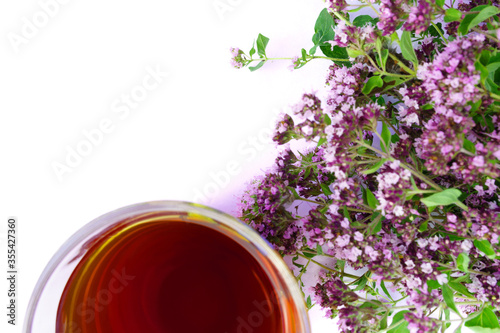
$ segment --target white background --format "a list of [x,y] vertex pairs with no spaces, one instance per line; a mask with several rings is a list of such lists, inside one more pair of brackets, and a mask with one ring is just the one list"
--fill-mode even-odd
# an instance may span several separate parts
[[[259,32],[269,37],[268,57],[299,56],[302,46],[309,50],[315,21],[324,4],[321,0],[204,0],[187,1],[131,0],[66,0],[44,23],[40,2],[33,0],[1,1],[0,8],[0,81],[1,89],[0,230],[2,271],[6,271],[5,237],[7,216],[18,217],[19,281],[17,328],[7,327],[4,309],[0,313],[2,332],[20,332],[29,297],[40,274],[49,260],[67,238],[92,219],[117,208],[139,202],[164,199],[198,201],[231,212],[245,183],[272,163],[275,147],[265,138],[276,113],[297,101],[304,92],[322,88],[329,63],[325,60],[318,60],[295,72],[288,71],[288,60],[269,63],[255,73],[231,68],[229,47],[236,46],[248,51]],[[159,68],[169,76],[128,114],[114,112],[123,94],[128,94],[142,84],[149,68]],[[112,123],[112,130],[92,145],[89,153],[58,177],[54,169],[54,163],[66,164],[68,151],[86,143],[85,131],[93,132],[105,118]],[[314,333],[334,332],[319,311],[312,311]],[[2,277],[0,285],[1,309],[6,302],[6,282]],[[44,26],[30,32],[26,22],[35,20]],[[223,177],[229,164],[235,170],[230,177]],[[11,41],[25,37],[18,46]],[[215,4],[223,6],[218,12]]]

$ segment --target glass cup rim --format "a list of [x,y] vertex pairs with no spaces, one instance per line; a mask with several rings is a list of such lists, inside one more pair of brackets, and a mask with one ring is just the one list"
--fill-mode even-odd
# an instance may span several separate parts
[[33,322],[38,304],[47,285],[56,270],[75,247],[91,235],[106,227],[130,217],[143,213],[156,211],[169,212],[182,212],[196,213],[202,216],[213,220],[235,231],[248,240],[256,247],[258,251],[265,255],[279,274],[281,282],[285,285],[300,318],[302,333],[310,333],[310,324],[304,300],[295,278],[281,256],[274,250],[270,244],[248,225],[235,217],[213,208],[203,205],[186,201],[165,200],[142,202],[121,207],[101,215],[87,223],[66,240],[52,257],[41,274],[34,288],[29,301],[22,332],[31,332]]

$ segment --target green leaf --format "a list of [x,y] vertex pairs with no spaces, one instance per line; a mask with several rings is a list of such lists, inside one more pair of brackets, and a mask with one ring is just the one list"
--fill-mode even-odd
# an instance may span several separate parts
[[370,23],[374,20],[373,19],[370,15],[360,15],[355,18],[352,23],[357,27],[362,27],[368,23]]
[[252,47],[250,51],[249,52],[250,57],[252,57],[255,53],[256,52],[255,47],[255,40],[254,43],[253,42]]
[[266,61],[263,61],[259,62],[256,66],[252,67],[249,67],[250,71],[252,71],[252,72],[257,70],[263,66]]
[[437,289],[441,288],[441,285],[435,280],[427,280],[426,283],[430,291],[431,290]]
[[331,119],[327,113],[324,113],[323,118],[324,122],[328,125],[331,125]]
[[400,138],[397,133],[394,133],[391,137],[391,143],[396,143],[400,141]]
[[370,189],[366,188],[367,203],[372,209],[376,209],[376,208],[379,204],[379,202]]
[[332,193],[328,186],[325,184],[321,183],[320,185],[322,189],[324,194],[328,196],[330,196]]
[[313,305],[311,299],[311,298],[309,295],[306,300],[306,305],[307,309],[311,309]]
[[382,159],[380,160],[374,164],[368,169],[362,171],[363,174],[367,175],[375,172],[379,170],[382,165],[383,165],[386,160],[387,159]]
[[352,220],[347,209],[347,206],[344,206],[343,209],[343,214],[345,218],[347,218],[352,224]]
[[375,44],[377,52],[380,54],[382,47],[382,41],[381,37],[378,37],[376,40]]
[[401,48],[402,54],[405,59],[410,61],[414,63],[416,67],[418,64],[418,60],[413,47],[411,39],[411,35],[410,32],[405,30],[402,34],[401,39]]
[[498,7],[494,6],[488,6],[484,8],[473,18],[468,27],[469,31],[471,29],[480,23],[491,17],[496,15],[500,13],[500,9]]
[[382,227],[382,219],[380,218],[377,220],[376,220],[372,223],[369,225],[373,227],[371,231],[371,234],[376,234],[381,231]]
[[461,19],[462,15],[462,13],[458,10],[454,8],[450,8],[447,10],[446,11],[444,19],[444,22],[449,22],[458,21]]
[[483,84],[485,84],[486,77],[487,79],[489,75],[489,72],[486,66],[485,66],[478,61],[476,61],[474,65],[475,65],[476,71],[477,69],[480,73],[480,82]]
[[478,326],[471,326],[473,327],[468,327],[470,330],[476,333],[500,333],[500,328],[485,328]]
[[295,189],[295,188],[288,186],[290,187],[287,187],[292,193],[295,199],[300,199],[300,197],[296,190]]
[[389,53],[390,52],[386,49],[382,49],[381,52],[382,63],[381,65],[383,70],[387,69],[386,68],[386,65]]
[[469,292],[467,288],[460,283],[451,281],[453,282],[451,282],[448,283],[449,287],[456,291],[465,296],[474,298],[474,296]]
[[321,246],[320,246],[318,242],[316,249],[316,250],[318,254],[319,255],[323,255],[324,253]]
[[345,264],[345,260],[343,260],[337,259],[336,263],[335,264],[338,270],[343,272],[344,270]]
[[345,47],[340,47],[336,45],[335,45],[332,50],[331,44],[327,43],[325,43],[319,46],[324,55],[331,58],[341,59],[345,59],[345,61],[335,61],[333,62],[339,65],[345,64],[343,65],[348,65],[349,68],[350,66],[350,61],[348,60],[349,56]]
[[500,325],[497,317],[492,310],[488,307],[487,307],[483,309],[479,315],[465,322],[465,326],[470,328],[474,327],[478,327],[494,329],[499,329]]
[[[382,129],[381,136],[384,142],[387,149],[389,149],[391,141],[391,134],[389,129],[387,125],[386,125],[384,121],[382,124]],[[384,145],[381,144],[381,148],[387,153],[387,151],[385,151]]]
[[457,268],[461,271],[467,273],[470,261],[468,254],[464,253],[460,253],[457,258]]
[[388,298],[393,301],[393,299],[387,289],[385,285],[384,280],[381,280],[381,284],[380,284],[382,289]]
[[367,94],[369,94],[373,89],[377,87],[380,88],[382,87],[384,83],[381,77],[379,76],[373,76],[369,78],[369,79],[365,84],[362,90],[362,93]]
[[316,51],[317,47],[317,45],[315,45],[309,50],[309,54],[312,55],[314,55]]
[[474,154],[476,153],[475,145],[470,140],[466,139],[464,139],[463,148],[470,152]]
[[[445,318],[446,320],[450,320],[450,310],[449,308],[445,308],[444,310]],[[452,324],[449,322],[447,322],[445,325],[446,329],[447,328]]]
[[454,300],[454,294],[453,292],[447,284],[443,284],[442,287],[442,294],[445,302],[448,307],[458,314],[460,314],[457,308],[456,307]]
[[[440,22],[439,22],[436,24],[437,28],[433,25],[429,26],[429,27],[427,30],[428,32],[431,36],[440,38],[441,36],[439,32],[441,32],[441,34],[444,34],[444,31]],[[449,39],[451,42],[450,38],[454,37],[450,35]]]
[[382,330],[386,328],[387,328],[387,312],[383,317],[380,322],[380,329]]
[[481,63],[482,64],[485,66],[489,64],[489,61],[491,57],[491,51],[487,50],[483,50],[480,55],[479,60]]
[[306,55],[307,57],[307,53],[305,49],[303,47],[301,50],[302,60],[305,61],[307,60]]
[[358,286],[352,291],[358,291],[363,289],[368,281],[368,280],[364,274],[354,285]]
[[478,239],[474,240],[474,244],[477,249],[484,253],[487,257],[491,259],[495,259],[496,255],[494,250],[491,244],[488,240],[476,240]]
[[418,232],[425,232],[428,228],[428,220],[425,221],[420,225],[418,230],[420,231]]
[[314,29],[315,33],[312,40],[315,45],[319,45],[327,41],[333,40],[335,36],[333,29],[335,23],[332,17],[325,7],[320,13],[316,22]]
[[489,78],[488,77],[485,81],[485,86],[487,90],[496,94],[500,93],[500,88],[494,81]]
[[327,138],[323,137],[319,139],[317,146],[318,147],[322,145],[327,142]]
[[257,50],[258,54],[262,57],[265,57],[266,55],[266,48],[269,41],[269,38],[266,37],[259,33],[257,40]]
[[459,189],[447,189],[445,190],[431,195],[425,198],[421,198],[421,202],[425,204],[426,206],[431,207],[442,205],[444,206],[459,202],[459,198],[462,193]]
[[496,72],[497,69],[500,68],[500,62],[496,61],[498,62],[489,63],[486,67],[489,73],[493,73]]
[[436,5],[441,8],[444,6],[445,0],[436,0]]
[[487,19],[500,13],[500,9],[494,6],[485,5],[481,5],[476,7],[471,10],[471,12],[475,12],[479,11],[479,13],[475,13],[467,14],[464,18],[460,24],[457,31],[463,35],[467,34],[469,30],[473,28],[480,23]]
[[311,259],[315,257],[316,255],[317,254],[313,254],[308,252],[303,252],[302,255],[303,255],[309,259]]
[[[386,333],[408,333],[410,332],[408,328],[407,329],[408,323],[407,321],[403,321],[401,324],[393,328]],[[404,314],[410,311],[406,310],[403,310],[395,314],[393,318],[390,326],[391,326],[399,322],[404,319]]]
[[460,283],[464,281],[469,281],[470,274],[468,273],[464,275],[456,278],[453,281],[453,282]]
[[359,56],[363,55],[363,52],[359,50],[350,48],[347,48],[346,50],[349,57],[354,58],[358,57]]

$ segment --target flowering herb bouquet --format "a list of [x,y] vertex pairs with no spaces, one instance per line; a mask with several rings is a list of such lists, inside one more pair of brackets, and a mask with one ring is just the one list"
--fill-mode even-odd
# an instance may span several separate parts
[[[500,1],[478,0],[365,0],[351,4],[341,0],[327,0],[327,8],[320,13],[314,28],[313,47],[290,59],[292,69],[299,69],[313,59],[322,58],[333,62],[327,74],[325,95],[305,94],[292,111],[279,119],[273,140],[281,147],[273,168],[263,176],[254,180],[242,197],[241,218],[254,228],[282,254],[291,256],[300,286],[310,264],[323,267],[314,286],[303,290],[309,308],[314,302],[326,310],[329,317],[338,317],[341,332],[443,332],[449,328],[459,332],[464,325],[474,332],[499,332],[500,288],[500,209],[499,205],[500,167]],[[269,39],[260,34],[248,54],[239,49],[231,49],[233,67],[257,70],[270,60],[265,53]],[[290,140],[305,142],[307,148],[300,150],[290,148]]]

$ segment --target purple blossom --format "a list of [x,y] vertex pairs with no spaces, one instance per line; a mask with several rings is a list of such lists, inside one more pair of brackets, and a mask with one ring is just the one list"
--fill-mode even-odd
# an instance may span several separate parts
[[484,47],[484,35],[473,35],[458,39],[448,44],[443,51],[436,57],[432,63],[420,65],[416,76],[423,81],[422,85],[437,106],[455,107],[464,108],[466,103],[470,101],[475,102],[481,98],[482,94],[476,86],[480,78],[480,74],[476,69],[474,64],[476,56]]
[[428,1],[424,0],[419,0],[417,6],[411,7],[410,12],[408,18],[403,27],[404,30],[411,31],[415,31],[416,34],[419,34],[423,32],[427,29],[431,22],[432,16],[432,9],[431,5]]
[[383,35],[389,35],[395,32],[397,26],[404,18],[406,14],[403,8],[403,6],[407,4],[405,0],[381,0],[380,11],[381,16],[379,21],[376,26],[383,31]]
[[244,52],[238,48],[230,48],[230,51],[232,55],[231,61],[231,65],[235,68],[239,69],[245,66],[246,64],[246,60],[244,56]]

